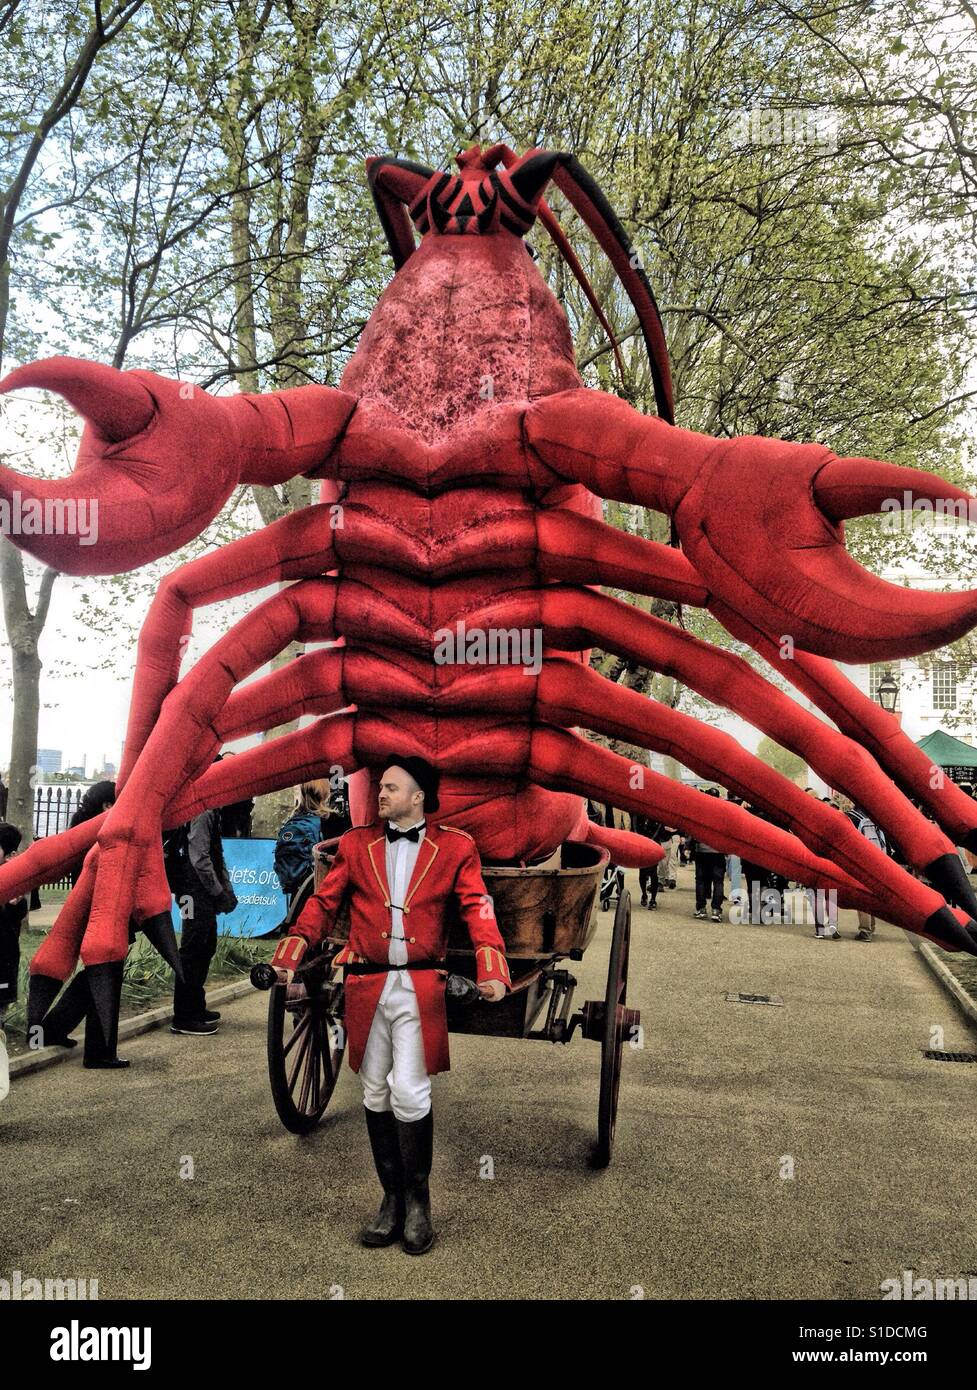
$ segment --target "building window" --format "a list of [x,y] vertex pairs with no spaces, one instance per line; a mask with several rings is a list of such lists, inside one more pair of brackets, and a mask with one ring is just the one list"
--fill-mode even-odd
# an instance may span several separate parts
[[957,706],[957,667],[955,662],[934,662],[932,676],[932,686],[933,706],[934,710],[955,710]]
[[901,710],[901,688],[902,682],[900,661],[885,663],[877,663],[869,666],[869,696],[875,703],[879,703],[878,695],[879,685],[887,674],[891,676],[899,689],[895,705],[895,710]]

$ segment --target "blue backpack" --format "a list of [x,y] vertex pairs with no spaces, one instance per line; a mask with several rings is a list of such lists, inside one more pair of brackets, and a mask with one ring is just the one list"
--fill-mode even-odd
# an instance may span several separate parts
[[274,862],[274,867],[283,891],[290,894],[297,890],[313,869],[313,848],[322,839],[320,816],[309,812],[301,812],[291,817],[282,827],[277,838]]

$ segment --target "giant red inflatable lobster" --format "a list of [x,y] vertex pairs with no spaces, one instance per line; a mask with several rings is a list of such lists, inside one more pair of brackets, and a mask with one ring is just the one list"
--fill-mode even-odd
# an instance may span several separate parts
[[[130,918],[157,935],[170,910],[160,831],[209,808],[342,770],[377,775],[386,752],[421,753],[441,767],[444,819],[470,830],[486,859],[533,860],[569,838],[606,844],[622,865],[653,864],[662,851],[646,838],[590,824],[584,798],[647,814],[941,943],[977,953],[977,902],[953,845],[977,846],[977,804],[941,778],[890,716],[859,692],[832,662],[905,658],[956,638],[977,622],[977,595],[910,592],[870,576],[845,551],[842,522],[897,497],[966,498],[958,489],[926,473],[767,438],[714,439],[675,427],[663,327],[646,277],[603,193],[572,155],[499,146],[460,154],[457,176],[391,157],[368,161],[369,180],[396,268],[336,389],[315,384],[268,394],[221,397],[156,375],[60,357],[15,369],[2,386],[56,389],[88,421],[70,480],[39,483],[0,468],[0,497],[97,498],[100,539],[87,549],[55,534],[16,540],[44,562],[74,574],[122,572],[166,555],[201,532],[239,484],[280,485],[298,474],[322,480],[321,502],[174,571],[161,584],[142,630],[117,804],[101,818],[39,843],[0,871],[0,901],[48,879],[87,850],[82,876],[33,961],[29,1018],[40,1019],[80,954],[93,976],[125,958]],[[522,240],[539,215],[578,274],[579,266],[541,195],[551,179],[576,209],[613,263],[640,321],[652,366],[658,418],[581,383],[565,316]],[[866,840],[841,813],[803,792],[723,733],[603,678],[585,662],[592,645],[671,676],[749,720],[866,808],[928,881],[912,876]],[[835,728],[780,692],[742,659],[606,594],[600,585],[707,607],[736,637],[752,645],[834,721]],[[784,829],[608,752],[575,731],[580,726],[668,754],[775,815]],[[238,623],[181,679],[180,664],[195,607],[292,580]],[[600,497],[624,500],[667,513],[682,549],[649,542],[602,523]],[[540,633],[538,665],[467,662],[470,634]],[[222,744],[304,716],[316,722],[214,765]],[[239,683],[294,642],[333,642],[237,690]],[[439,661],[445,630],[462,638],[453,660]],[[374,804],[363,787],[353,816],[368,820]]]

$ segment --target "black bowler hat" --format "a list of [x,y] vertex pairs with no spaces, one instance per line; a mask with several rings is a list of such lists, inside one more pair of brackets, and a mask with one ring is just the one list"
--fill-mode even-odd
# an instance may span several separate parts
[[439,811],[438,789],[440,782],[440,771],[423,758],[415,756],[402,757],[398,755],[389,755],[382,764],[382,772],[394,766],[401,768],[410,774],[424,793],[424,813]]

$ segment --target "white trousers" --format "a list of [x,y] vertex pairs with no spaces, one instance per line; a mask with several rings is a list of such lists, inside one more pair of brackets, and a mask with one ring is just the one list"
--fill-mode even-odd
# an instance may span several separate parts
[[397,1119],[408,1123],[422,1119],[431,1108],[431,1079],[426,1070],[419,1010],[416,995],[411,984],[401,979],[402,971],[390,972],[395,977],[384,991],[374,1016],[359,1073],[363,1087],[365,1107],[373,1111],[393,1111]]

